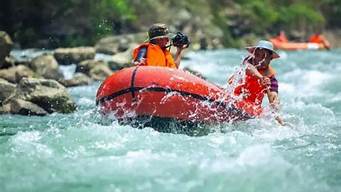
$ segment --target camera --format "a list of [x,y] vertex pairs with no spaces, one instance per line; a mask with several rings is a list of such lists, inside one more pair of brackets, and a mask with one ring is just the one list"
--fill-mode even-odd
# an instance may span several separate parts
[[190,43],[190,41],[188,37],[184,34],[181,32],[177,32],[175,36],[170,40],[172,40],[172,44],[176,47],[182,47],[186,48],[189,47]]

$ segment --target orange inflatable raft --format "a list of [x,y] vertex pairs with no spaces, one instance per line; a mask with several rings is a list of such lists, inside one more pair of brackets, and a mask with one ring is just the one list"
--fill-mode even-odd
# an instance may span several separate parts
[[286,50],[290,51],[299,50],[312,50],[325,49],[324,45],[319,43],[300,42],[283,42],[279,41],[276,39],[270,39],[270,40],[273,44],[275,49]]
[[174,120],[178,122],[189,122],[194,124],[201,123],[209,123],[229,122],[248,119],[258,115],[259,111],[255,110],[251,107],[244,105],[245,109],[237,108],[240,104],[235,105],[231,102],[231,98],[225,96],[223,89],[183,70],[162,67],[143,66],[139,67],[134,67],[123,69],[115,73],[104,81],[98,90],[96,98],[96,103],[99,107],[101,113],[107,116],[113,114],[117,119],[126,121],[133,120],[149,121],[157,120],[157,122],[169,120]]

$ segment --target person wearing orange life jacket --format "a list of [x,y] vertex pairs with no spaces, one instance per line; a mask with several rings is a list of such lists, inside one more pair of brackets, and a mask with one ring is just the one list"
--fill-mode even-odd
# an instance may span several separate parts
[[150,66],[158,66],[174,68],[178,68],[180,64],[181,56],[182,58],[183,50],[188,47],[182,46],[177,46],[177,49],[174,60],[170,52],[169,47],[170,42],[169,31],[165,24],[156,23],[158,24],[153,24],[150,28],[148,32],[148,38],[149,36],[148,42],[142,44],[133,50],[133,65]]
[[[271,42],[262,40],[255,46],[247,48],[249,55],[245,58],[243,62],[246,66],[245,75],[241,81],[237,82],[237,86],[233,89],[233,94],[239,98],[239,99],[236,103],[237,106],[252,110],[256,108],[259,115],[263,109],[261,107],[264,96],[267,95],[272,111],[276,114],[275,118],[279,124],[284,125],[284,121],[282,119],[278,114],[279,109],[278,82],[275,76],[276,72],[270,65],[271,60],[275,59],[280,57],[274,50]],[[228,82],[231,84],[235,77],[233,75]]]
[[319,32],[318,32],[314,34],[309,37],[308,41],[311,43],[316,43],[324,46],[323,47],[323,48],[330,49],[331,47],[329,41]]
[[273,39],[278,41],[281,42],[288,42],[287,36],[286,35],[284,31],[282,30],[281,30],[276,37],[273,38]]

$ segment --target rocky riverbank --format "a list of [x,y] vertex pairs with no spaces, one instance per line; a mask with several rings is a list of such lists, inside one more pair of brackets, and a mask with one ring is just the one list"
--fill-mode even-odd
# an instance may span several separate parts
[[[121,43],[103,40],[93,47],[60,48],[48,51],[44,51],[31,58],[24,55],[20,58],[9,55],[13,47],[13,42],[6,32],[0,31],[0,113],[7,113],[25,115],[46,115],[53,112],[68,113],[75,111],[77,107],[66,88],[74,86],[87,85],[94,81],[101,81],[113,73],[114,71],[130,65],[129,53],[131,49],[132,44],[127,44],[125,40]],[[60,68],[61,65],[76,65],[73,77],[66,80]],[[108,60],[94,59],[97,52],[103,52],[112,54],[107,56],[111,59]],[[126,45],[130,45],[127,48],[121,48]]]

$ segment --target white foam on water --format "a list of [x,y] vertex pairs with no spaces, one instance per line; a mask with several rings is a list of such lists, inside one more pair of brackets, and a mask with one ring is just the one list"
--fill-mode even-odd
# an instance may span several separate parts
[[69,65],[60,65],[59,68],[64,76],[65,79],[72,79],[73,75],[74,77],[76,66],[76,64],[73,64]]
[[[68,89],[80,106],[78,111],[72,114],[53,114],[39,119],[10,116],[1,126],[22,130],[11,136],[6,136],[8,140],[0,138],[0,164],[0,176],[3,180],[5,191],[139,191],[308,191],[338,191],[340,186],[335,175],[339,170],[338,156],[341,146],[339,142],[339,117],[335,114],[339,111],[330,107],[325,97],[329,97],[332,103],[339,102],[339,93],[326,90],[324,86],[332,84],[338,77],[336,71],[331,71],[325,66],[319,66],[323,60],[306,58],[310,53],[300,52],[298,57],[292,53],[282,52],[287,56],[282,56],[287,65],[277,65],[283,117],[294,126],[280,126],[270,117],[249,120],[245,122],[210,127],[217,131],[201,137],[190,137],[185,135],[161,133],[149,128],[139,129],[121,125],[116,120],[110,124],[102,124],[95,110],[95,93],[99,84]],[[230,75],[239,64],[245,51],[231,50],[201,53],[191,60],[184,62],[196,67],[208,75],[209,81],[216,83],[226,82],[226,77]],[[310,65],[303,65],[303,61],[312,61]],[[30,125],[27,130],[27,121]],[[338,59],[338,55],[332,58]],[[25,122],[22,126],[19,122]]]
[[264,145],[257,145],[251,146],[242,151],[236,161],[238,165],[243,166],[247,165],[248,166],[253,166],[266,165],[272,158],[272,151],[271,146],[263,144]]
[[48,145],[44,144],[41,140],[42,136],[40,132],[38,131],[30,131],[26,132],[21,132],[17,133],[17,135],[11,139],[12,146],[11,149],[16,155],[25,154],[32,157],[44,158],[51,157],[53,154],[53,150],[48,147]]

